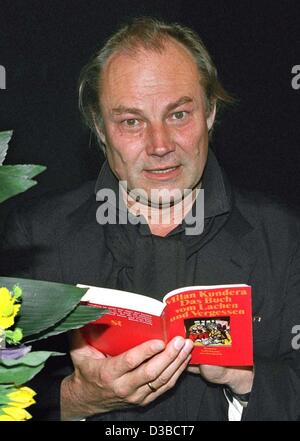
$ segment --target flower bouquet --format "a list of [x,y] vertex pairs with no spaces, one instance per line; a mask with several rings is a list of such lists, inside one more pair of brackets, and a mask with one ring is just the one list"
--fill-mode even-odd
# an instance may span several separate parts
[[[35,403],[35,392],[25,384],[42,370],[49,356],[62,356],[62,353],[47,351],[32,351],[32,342],[78,328],[102,316],[106,312],[98,308],[89,307],[79,303],[87,289],[64,284],[34,280],[5,277],[0,277],[0,421],[19,421],[31,418],[30,413],[25,409]],[[0,202],[26,190],[37,183],[31,179],[46,168],[38,165],[2,165],[8,149],[8,144],[13,132],[0,132]]]

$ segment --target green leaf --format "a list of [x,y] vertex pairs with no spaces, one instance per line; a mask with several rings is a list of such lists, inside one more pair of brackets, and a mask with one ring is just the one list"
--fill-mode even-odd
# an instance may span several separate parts
[[18,164],[16,165],[7,165],[3,166],[0,170],[0,175],[3,176],[7,176],[17,178],[17,177],[21,177],[26,179],[30,179],[36,176],[42,172],[47,168],[44,166],[33,164]]
[[18,391],[18,389],[15,385],[11,384],[0,384],[0,408],[1,410],[1,405],[6,404],[12,401],[11,398],[8,397],[8,394]]
[[0,384],[0,395],[3,395],[12,391],[15,391],[16,389],[13,385],[7,384]]
[[0,277],[0,287],[7,287],[10,291],[15,284],[19,284],[23,290],[22,303],[20,312],[20,316],[16,321],[16,325],[22,329],[24,337],[33,335],[52,327],[65,318],[77,305],[88,288],[80,288],[70,285],[62,284],[58,283],[16,278]]
[[12,383],[16,385],[21,385],[29,381],[44,368],[44,362],[42,364],[36,367],[20,366],[9,369],[0,366],[0,378],[3,383]]
[[30,178],[40,173],[46,169],[46,167],[37,165],[30,165],[24,166],[23,173],[22,175],[21,171],[20,166],[16,165],[17,166],[0,166],[0,203],[20,193],[24,192],[38,183]]
[[44,368],[45,362],[50,356],[54,355],[63,355],[63,354],[54,352],[40,351],[32,352],[17,360],[0,360],[0,373],[1,383],[20,385],[25,383],[32,379],[32,378]]
[[5,159],[8,149],[8,144],[12,136],[13,131],[2,131],[4,132],[0,132],[0,165],[1,167]]
[[52,328],[40,334],[34,336],[32,340],[30,339],[25,342],[28,343],[37,340],[42,339],[68,331],[72,329],[77,329],[88,323],[97,319],[104,315],[108,311],[98,307],[93,307],[82,305],[78,305],[68,316]]
[[0,203],[20,193],[24,192],[38,183],[31,179],[35,176],[44,171],[46,167],[38,165],[29,165],[31,164],[23,165],[2,165],[5,159],[8,149],[8,144],[11,138],[13,131],[7,131],[3,132],[0,132]]
[[11,403],[10,397],[9,399],[5,394],[4,396],[0,394],[0,406],[3,405],[8,405],[6,404]]
[[15,300],[21,300],[22,294],[22,290],[20,286],[16,285],[12,288],[12,292]]
[[23,336],[22,330],[20,328],[16,328],[13,330],[7,330],[5,331],[6,335],[6,342],[9,344],[15,345],[19,343],[22,340]]

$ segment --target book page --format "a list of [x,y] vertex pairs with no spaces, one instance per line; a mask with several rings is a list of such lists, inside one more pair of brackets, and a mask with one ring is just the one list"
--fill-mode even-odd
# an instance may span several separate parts
[[81,302],[86,302],[98,305],[117,307],[150,314],[153,315],[160,316],[165,306],[163,303],[155,299],[145,296],[125,291],[91,286],[81,284],[77,284],[78,287],[85,288],[89,288],[88,290],[81,300]]

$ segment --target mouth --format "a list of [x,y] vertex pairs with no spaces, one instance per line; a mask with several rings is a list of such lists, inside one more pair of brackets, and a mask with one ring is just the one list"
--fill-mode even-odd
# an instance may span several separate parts
[[178,166],[172,166],[160,168],[150,169],[144,169],[144,173],[148,178],[153,179],[169,179],[177,177],[180,173],[181,169],[181,165],[176,165]]
[[150,170],[146,170],[146,172],[148,172],[156,174],[162,174],[170,172],[175,170],[180,166],[173,166],[175,167],[163,168]]

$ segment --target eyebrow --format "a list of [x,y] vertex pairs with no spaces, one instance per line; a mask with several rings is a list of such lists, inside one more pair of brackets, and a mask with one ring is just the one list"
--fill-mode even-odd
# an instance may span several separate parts
[[[132,107],[128,107],[121,105],[119,107],[113,108],[111,113],[114,115],[119,115],[125,113],[140,115],[142,114],[142,111],[138,108]],[[187,103],[193,102],[192,98],[187,96],[183,96],[176,101],[167,105],[166,110],[168,112],[175,109],[180,106]]]
[[192,98],[187,96],[184,96],[180,98],[176,102],[168,104],[167,108],[167,112],[168,112],[175,109],[180,106],[187,103],[193,102],[193,100]]

